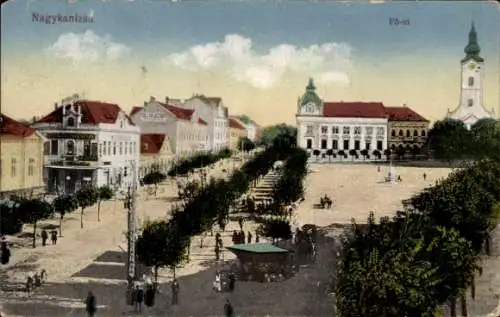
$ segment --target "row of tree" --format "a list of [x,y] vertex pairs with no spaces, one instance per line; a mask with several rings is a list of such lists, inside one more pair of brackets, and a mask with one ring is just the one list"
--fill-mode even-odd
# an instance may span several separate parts
[[223,229],[229,218],[229,213],[238,198],[246,192],[253,182],[267,173],[273,166],[276,159],[284,159],[293,151],[292,147],[287,149],[281,148],[269,147],[264,151],[259,153],[252,159],[248,161],[238,170],[234,172],[228,180],[222,179],[210,179],[206,185],[197,190],[197,196],[185,201],[183,206],[175,208],[172,212],[172,217],[167,221],[163,220],[150,223],[146,223],[137,241],[137,253],[139,261],[148,266],[154,267],[156,273],[159,267],[167,267],[173,269],[175,275],[175,267],[188,258],[191,238],[209,230],[217,223]]
[[60,236],[62,233],[62,224],[65,215],[74,211],[80,208],[80,218],[81,228],[83,228],[83,220],[84,210],[88,207],[98,204],[98,221],[100,221],[100,212],[101,202],[113,198],[113,192],[111,188],[105,186],[100,188],[88,187],[83,187],[74,194],[64,194],[57,197],[50,203],[41,198],[34,198],[28,199],[20,197],[12,197],[10,204],[0,204],[1,211],[0,226],[3,234],[14,234],[22,231],[23,224],[33,224],[33,247],[36,247],[36,239],[37,225],[39,221],[53,217],[56,213],[59,214],[59,226]]
[[228,158],[232,155],[231,151],[228,149],[223,149],[216,153],[206,152],[201,152],[187,158],[178,161],[174,163],[170,170],[168,171],[167,175],[171,177],[180,176],[186,175],[192,171],[197,168],[202,168],[209,165],[213,164],[223,159]]
[[340,316],[430,316],[435,316],[442,303],[450,303],[451,316],[456,316],[456,301],[460,299],[463,315],[466,315],[466,291],[469,285],[474,299],[474,274],[480,269],[479,254],[484,243],[489,248],[490,241],[489,234],[497,224],[500,216],[500,162],[493,160],[482,160],[465,169],[454,171],[448,178],[404,201],[405,209],[392,219],[384,216],[377,225],[372,212],[366,225],[357,224],[353,221],[353,228],[343,241],[343,254],[337,268],[336,283],[337,309]]

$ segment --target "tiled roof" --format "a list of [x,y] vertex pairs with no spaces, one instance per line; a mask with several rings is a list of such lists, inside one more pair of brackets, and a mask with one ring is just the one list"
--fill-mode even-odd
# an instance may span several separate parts
[[384,105],[380,102],[325,102],[324,105],[323,117],[339,117],[362,118],[386,118],[387,116]]
[[174,115],[177,119],[182,120],[187,120],[187,121],[191,120],[192,115],[195,111],[191,109],[186,109],[167,104],[161,103],[159,103]]
[[236,119],[231,117],[229,119],[229,127],[231,128],[243,130],[247,129]]
[[0,114],[0,135],[12,136],[17,137],[27,137],[33,134],[35,130],[3,114]]
[[[99,101],[79,100],[74,103],[74,105],[78,105],[81,107],[82,119],[81,123],[86,124],[115,123],[121,110],[117,104],[113,104]],[[37,123],[58,123],[62,122],[62,107],[58,107],[58,108],[50,113],[46,116],[39,120]],[[130,118],[126,115],[129,123],[133,125],[133,123]],[[65,108],[67,105],[64,105]]]
[[143,107],[139,107],[135,106],[136,107],[133,107],[130,113],[130,117],[131,116],[140,111],[144,108]]
[[202,125],[208,125],[208,123],[202,119],[200,118],[198,118],[198,123]]
[[160,151],[162,147],[165,140],[166,136],[165,134],[141,134],[141,154],[158,154]]
[[430,121],[426,119],[411,109],[407,107],[386,107],[386,112],[388,116],[389,121],[405,121],[424,122],[428,122]]

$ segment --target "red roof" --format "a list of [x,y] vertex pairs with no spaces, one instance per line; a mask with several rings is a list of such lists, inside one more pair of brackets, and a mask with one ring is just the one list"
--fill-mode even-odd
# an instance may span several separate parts
[[130,113],[130,117],[131,116],[143,109],[142,107],[133,107]]
[[141,134],[141,154],[158,154],[160,151],[166,138],[166,134]]
[[14,136],[24,138],[22,137],[27,137],[33,134],[35,130],[3,114],[0,114],[0,135]]
[[190,109],[186,109],[171,105],[160,103],[165,108],[174,115],[177,119],[182,120],[187,120],[187,121],[191,120],[191,117],[194,112],[194,110]]
[[380,102],[328,102],[324,104],[323,117],[339,117],[362,118],[386,118],[387,116],[384,105]]
[[204,125],[208,125],[208,123],[207,122],[200,118],[198,118],[198,123]]
[[229,127],[232,128],[236,129],[245,130],[245,128],[239,121],[234,118],[229,117]]
[[428,122],[430,121],[426,119],[411,109],[407,107],[386,107],[386,112],[388,115],[389,121],[405,121],[424,122]]
[[[118,114],[122,111],[118,105],[99,101],[79,100],[73,104],[81,107],[82,119],[81,123],[86,124],[115,123],[118,117]],[[37,123],[58,123],[62,122],[62,107],[58,107],[57,109],[53,111],[49,114],[38,121]],[[130,124],[134,125],[130,118],[126,116]],[[69,106],[68,104],[63,107]]]

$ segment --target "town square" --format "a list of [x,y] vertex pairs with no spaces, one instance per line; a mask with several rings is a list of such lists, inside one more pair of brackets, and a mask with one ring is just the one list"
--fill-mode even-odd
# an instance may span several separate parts
[[[341,317],[456,316],[500,317],[500,140],[498,63],[499,47],[495,46],[500,20],[492,2],[441,5],[380,2],[325,3],[289,1],[273,2],[191,2],[183,0],[159,2],[65,2],[17,1],[2,3],[2,83],[0,127],[0,316],[337,316]],[[363,15],[362,21],[348,18]]]

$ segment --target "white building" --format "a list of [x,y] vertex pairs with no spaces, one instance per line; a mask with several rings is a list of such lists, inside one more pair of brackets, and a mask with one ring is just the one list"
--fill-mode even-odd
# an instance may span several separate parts
[[464,50],[466,56],[461,61],[461,76],[460,99],[459,106],[453,111],[448,110],[447,118],[459,120],[463,122],[469,128],[480,119],[485,118],[495,118],[494,110],[488,111],[484,105],[483,98],[484,59],[479,55],[480,51],[480,47],[477,41],[477,34],[473,23],[469,35],[469,41]]
[[48,139],[44,146],[44,172],[47,183],[48,190],[52,192],[73,192],[84,185],[90,185],[98,187],[106,185],[118,190],[127,190],[128,186],[132,184],[133,178],[137,173],[139,165],[139,150],[140,130],[121,109],[118,105],[99,101],[81,100],[77,94],[55,105],[55,109],[31,126]]
[[228,108],[224,107],[222,99],[219,97],[208,97],[201,95],[196,95],[184,101],[182,107],[186,109],[191,109],[198,113],[200,117],[208,123],[208,132],[209,140],[208,149],[215,151],[219,151],[229,146],[229,131]]
[[132,121],[141,128],[141,133],[146,134],[166,134],[169,138],[170,143],[170,148],[177,158],[185,157],[197,152],[209,150],[209,130],[207,122],[198,115],[197,111],[183,108],[169,104],[168,98],[163,102],[158,101],[152,96],[149,102],[145,102],[143,107],[133,107],[131,114]]
[[347,154],[351,150],[359,151],[366,149],[371,153],[375,150],[382,152],[387,148],[387,135],[388,117],[383,104],[374,102],[323,102],[316,93],[314,84],[311,78],[304,94],[298,101],[296,118],[297,122],[297,143],[299,147],[304,148],[311,152],[315,150],[325,153],[330,149],[337,153],[342,150]]

